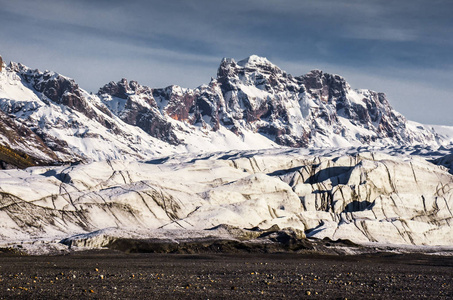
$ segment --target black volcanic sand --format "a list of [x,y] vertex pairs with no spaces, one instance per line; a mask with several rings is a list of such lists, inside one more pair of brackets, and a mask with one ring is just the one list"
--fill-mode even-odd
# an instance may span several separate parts
[[309,254],[197,254],[193,255],[179,254],[128,254],[110,251],[90,251],[58,256],[25,256],[2,254],[0,258],[0,299],[60,299],[64,298],[95,299],[267,299],[295,298],[338,299],[453,299],[453,257],[445,257],[416,254],[383,254],[348,256],[332,256]]

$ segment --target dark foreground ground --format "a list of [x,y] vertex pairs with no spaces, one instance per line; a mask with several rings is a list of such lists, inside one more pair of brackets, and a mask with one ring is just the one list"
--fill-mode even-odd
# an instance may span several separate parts
[[417,254],[407,255],[380,254],[356,256],[330,256],[291,254],[202,254],[192,255],[170,254],[127,254],[116,252],[99,251],[95,252],[74,253],[62,256],[36,256],[0,255],[0,299],[136,299],[280,299],[284,298],[343,299],[453,299],[453,257],[426,256]]

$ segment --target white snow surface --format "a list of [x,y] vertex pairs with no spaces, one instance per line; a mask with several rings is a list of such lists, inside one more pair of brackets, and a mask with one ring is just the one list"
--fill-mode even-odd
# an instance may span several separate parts
[[432,128],[433,131],[437,133],[451,145],[453,145],[453,126],[435,125],[425,125],[426,127],[431,128]]
[[154,238],[161,239],[200,237],[208,235],[206,230],[222,224],[243,228],[268,228],[273,225],[298,229],[315,238],[346,239],[359,243],[453,247],[452,211],[453,203],[453,176],[444,168],[427,161],[450,151],[425,153],[421,156],[411,154],[412,149],[364,148],[336,149],[278,149],[218,152],[202,154],[175,155],[149,161],[123,160],[109,160],[71,166],[51,167],[35,167],[24,170],[12,170],[0,171],[0,246],[29,243],[35,245],[42,242],[72,237],[76,244],[86,247],[103,247],[114,237]]

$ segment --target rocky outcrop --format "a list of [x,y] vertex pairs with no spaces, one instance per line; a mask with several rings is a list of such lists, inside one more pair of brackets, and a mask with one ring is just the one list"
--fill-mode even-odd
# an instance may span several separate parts
[[349,95],[353,92],[347,82],[341,77],[337,75],[326,74],[319,70],[315,70],[299,78],[303,82],[308,94],[317,101],[320,101],[329,105],[334,113],[329,115],[325,110],[315,116],[323,118],[326,123],[331,125],[339,122],[337,117],[343,117],[347,119],[356,126],[360,126],[367,129],[371,129],[378,134],[374,136],[366,136],[362,137],[363,141],[367,143],[375,141],[380,138],[390,138],[401,144],[410,143],[414,142],[414,139],[406,140],[406,133],[398,131],[400,127],[405,125],[406,121],[404,117],[393,110],[388,102],[384,93],[378,93],[371,91],[356,91],[355,96]]
[[451,153],[433,160],[433,163],[437,165],[443,166],[451,173],[449,174],[453,174],[453,151],[452,149]]

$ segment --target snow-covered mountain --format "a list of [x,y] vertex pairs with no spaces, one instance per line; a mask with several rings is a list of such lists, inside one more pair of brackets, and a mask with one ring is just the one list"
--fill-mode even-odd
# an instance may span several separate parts
[[[29,166],[36,163],[47,164],[60,162],[134,158],[143,159],[183,152],[196,152],[225,151],[235,149],[259,149],[283,146],[300,147],[318,147],[376,145],[426,145],[434,147],[451,142],[428,127],[408,121],[392,109],[384,94],[366,90],[353,90],[342,77],[313,70],[305,76],[293,77],[262,57],[251,56],[237,63],[232,59],[224,59],[219,67],[217,78],[195,89],[187,89],[175,86],[159,89],[153,89],[125,79],[107,84],[95,96],[83,90],[71,79],[50,71],[33,70],[21,64],[15,63],[4,65],[0,74],[0,109],[2,113],[2,122],[0,126],[0,141],[4,153],[15,152],[14,156],[27,157]],[[7,163],[15,158],[10,155],[1,161]]]
[[[263,57],[251,56],[237,63],[232,59],[224,59],[219,67],[216,79],[193,90],[172,86],[165,89],[152,89],[144,87],[133,81],[129,83],[124,79],[117,83],[112,82],[101,88],[98,94],[106,105],[125,122],[139,126],[154,136],[174,144],[182,143],[178,138],[178,126],[181,122],[192,125],[196,128],[205,128],[214,133],[224,127],[239,136],[249,132],[259,133],[280,145],[295,147],[357,146],[365,144],[394,145],[412,145],[417,144],[434,145],[440,142],[440,137],[420,124],[409,123],[403,116],[392,109],[384,94],[366,90],[353,90],[342,77],[313,70],[305,76],[294,77],[286,73]],[[164,128],[156,133],[156,128]],[[178,119],[179,123],[171,122]],[[161,126],[166,121],[167,126]],[[150,119],[154,121],[150,126]]]

